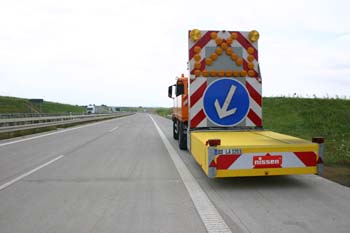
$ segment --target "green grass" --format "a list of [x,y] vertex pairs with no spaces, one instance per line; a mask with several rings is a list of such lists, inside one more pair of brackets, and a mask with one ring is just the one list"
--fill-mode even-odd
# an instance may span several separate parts
[[159,115],[164,117],[168,117],[166,116],[171,115],[171,110],[172,112],[171,108],[158,108],[154,110],[156,111],[155,112]]
[[350,165],[350,100],[334,99],[314,99],[292,98],[263,98],[263,120],[264,128],[309,140],[315,136],[321,136],[325,137],[326,158],[325,159],[326,164]]
[[68,112],[77,113],[83,113],[85,112],[85,108],[80,106],[75,105],[63,104],[58,103],[50,102],[45,101],[42,105],[42,111],[46,113],[70,113]]
[[7,113],[24,113],[28,112],[28,108],[27,105],[28,101],[26,99],[11,97],[0,96],[0,114]]
[[77,106],[52,102],[44,101],[40,108],[38,105],[34,105],[32,109],[30,108],[30,104],[28,99],[18,98],[14,97],[0,96],[0,114],[17,113],[35,113],[34,109],[43,113],[70,113],[68,112],[75,113],[83,113],[85,112],[85,108],[81,106]]

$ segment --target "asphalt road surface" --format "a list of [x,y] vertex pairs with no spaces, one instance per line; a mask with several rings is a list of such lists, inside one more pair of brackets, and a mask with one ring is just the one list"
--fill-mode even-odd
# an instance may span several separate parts
[[178,150],[177,141],[172,139],[172,124],[170,120],[149,114],[137,114],[130,116],[57,131],[8,140],[0,140],[0,233],[94,232],[98,233],[121,232],[263,232],[269,233],[279,232],[350,232],[350,189],[314,175],[213,179],[207,178],[188,152]]

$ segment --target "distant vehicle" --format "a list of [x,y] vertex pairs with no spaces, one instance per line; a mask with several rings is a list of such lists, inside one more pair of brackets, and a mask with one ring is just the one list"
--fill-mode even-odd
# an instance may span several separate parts
[[90,105],[86,107],[86,110],[87,114],[95,114],[110,113],[112,112],[111,108],[105,105],[97,106],[99,105]]
[[94,105],[90,105],[86,107],[86,110],[87,114],[95,114],[96,113],[96,109]]

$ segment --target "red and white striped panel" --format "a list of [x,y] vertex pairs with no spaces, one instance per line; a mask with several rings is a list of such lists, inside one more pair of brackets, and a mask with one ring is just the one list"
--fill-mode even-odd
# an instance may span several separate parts
[[184,106],[188,106],[188,95],[184,94],[183,97],[183,104]]
[[246,89],[248,90],[250,98],[250,109],[247,116],[246,121],[246,126],[262,126],[262,89],[261,80],[260,83],[257,79],[253,78],[246,78]]
[[[190,128],[203,127],[207,127],[208,122],[203,107],[203,99],[205,90],[208,84],[207,81],[207,77],[200,76],[196,78],[194,74],[195,69],[194,65],[195,47],[198,46],[201,48],[200,57],[201,55],[201,71],[211,69],[205,65],[205,59],[209,57],[212,54],[205,54],[205,47],[217,47],[215,40],[212,40],[210,36],[212,32],[216,32],[218,37],[222,38],[224,42],[231,36],[232,31],[201,31],[201,38],[195,42],[189,39],[189,54],[190,86],[190,113],[189,117],[190,123]],[[260,77],[258,74],[258,46],[257,41],[253,43],[249,41],[248,36],[249,32],[239,32],[235,31],[237,34],[237,38],[231,45],[232,48],[238,47],[242,48],[242,56],[243,62],[242,69],[248,71],[248,54],[247,50],[250,46],[254,48],[254,53],[252,54],[254,57],[254,69],[255,73],[253,77],[245,77],[245,82],[243,83],[248,91],[250,96],[250,108],[247,116],[245,120],[245,126],[262,126],[262,85]],[[221,56],[227,56],[224,51]],[[231,78],[235,79],[234,77],[221,77],[224,78]],[[239,78],[235,80],[241,81]]]
[[197,78],[190,81],[190,117],[190,124],[191,128],[200,127],[206,127],[207,125],[206,116],[204,112],[203,105],[203,96],[205,91],[207,87],[207,78],[197,77]]
[[[317,153],[310,151],[308,152],[283,152],[261,153],[253,153],[241,154],[223,155],[218,155],[216,159],[216,164],[215,161],[211,161],[211,166],[215,166],[217,170],[229,170],[250,169],[254,169],[252,168],[258,169],[255,162],[254,163],[254,158],[258,158],[260,157],[264,158],[268,153],[268,157],[272,159],[282,157],[281,165],[278,167],[285,168],[312,167],[317,165]],[[271,166],[267,166],[267,168],[274,168],[273,163]]]

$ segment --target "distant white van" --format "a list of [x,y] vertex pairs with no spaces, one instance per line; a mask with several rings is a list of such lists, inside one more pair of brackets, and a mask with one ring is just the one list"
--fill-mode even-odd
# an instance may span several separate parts
[[86,107],[87,114],[95,114],[96,113],[96,109],[94,105],[90,105]]

